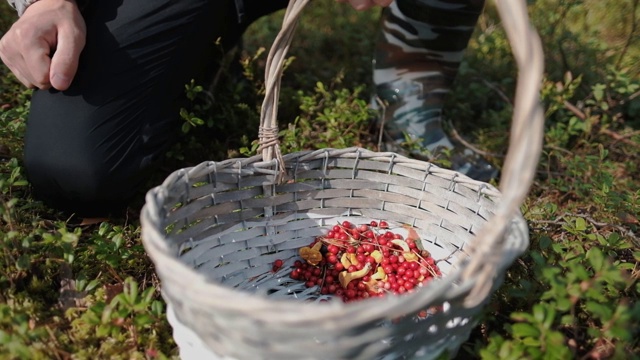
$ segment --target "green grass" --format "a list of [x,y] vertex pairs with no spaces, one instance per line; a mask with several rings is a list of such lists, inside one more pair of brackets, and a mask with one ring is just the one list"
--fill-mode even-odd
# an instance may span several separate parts
[[[534,184],[522,209],[530,227],[531,247],[509,270],[504,284],[493,296],[478,327],[460,351],[458,358],[509,359],[633,359],[640,355],[640,242],[638,238],[640,206],[640,7],[637,0],[531,0],[530,14],[542,37],[546,54],[546,76],[542,93],[546,110],[545,141]],[[4,67],[0,67],[0,307],[0,358],[48,359],[81,358],[176,358],[177,354],[158,291],[159,282],[141,244],[138,214],[143,194],[124,216],[93,225],[82,225],[33,199],[21,163],[23,137],[30,93],[22,89]],[[283,79],[280,118],[282,144],[286,152],[325,147],[364,146],[375,150],[375,134],[369,127],[370,64],[378,11],[358,12],[329,1],[312,3],[305,11],[290,53],[292,59]],[[189,86],[190,106],[179,115],[185,123],[183,140],[170,151],[168,161],[148,186],[159,185],[168,172],[206,160],[218,160],[250,154],[257,131],[265,55],[259,48],[269,46],[278,29],[281,13],[256,22],[247,33],[242,54],[247,81],[243,86],[222,80],[213,88]],[[508,44],[492,6],[488,6],[476,31],[446,111],[452,129],[489,155],[491,160],[501,165],[508,142],[515,71]],[[0,29],[7,29],[15,17],[4,2],[0,5]],[[71,278],[75,285],[61,297],[62,281]],[[218,100],[214,105],[206,100],[209,90]],[[225,137],[215,136],[225,128]]]

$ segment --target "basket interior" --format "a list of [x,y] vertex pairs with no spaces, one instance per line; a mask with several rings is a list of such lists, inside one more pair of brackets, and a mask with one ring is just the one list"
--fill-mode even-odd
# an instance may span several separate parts
[[285,261],[285,269],[298,259],[298,249],[311,243],[316,236],[324,235],[332,226],[345,220],[358,224],[384,220],[388,221],[392,231],[406,235],[405,225],[412,227],[420,237],[423,247],[432,253],[443,273],[448,274],[458,254],[474,236],[476,232],[490,217],[497,205],[498,193],[491,185],[461,179],[459,174],[425,163],[421,164],[396,162],[388,159],[323,158],[307,161],[299,160],[288,164],[289,181],[279,185],[274,184],[273,175],[234,171],[219,171],[218,165],[210,163],[200,176],[184,176],[179,189],[187,189],[165,206],[168,210],[166,221],[167,238],[181,261],[214,282],[244,290],[261,291],[272,296],[293,296],[297,298],[318,298],[313,291],[303,291],[303,283],[288,280],[286,271],[272,272],[271,267],[276,258]]

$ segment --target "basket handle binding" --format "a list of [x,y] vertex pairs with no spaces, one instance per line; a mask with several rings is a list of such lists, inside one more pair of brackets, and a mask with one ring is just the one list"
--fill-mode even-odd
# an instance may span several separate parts
[[[479,279],[474,286],[471,296],[466,297],[466,305],[475,306],[491,289],[496,269],[488,264],[496,263],[486,259],[501,253],[493,251],[505,241],[504,236],[509,224],[528,194],[542,149],[544,117],[540,99],[540,93],[543,76],[544,59],[541,41],[536,31],[530,23],[525,0],[494,0],[511,46],[518,69],[517,83],[508,152],[505,161],[499,186],[502,196],[500,204],[491,220],[490,226],[483,226],[477,234],[478,240],[466,249],[468,262],[461,275],[461,280],[473,278]],[[284,16],[282,27],[269,52],[266,65],[265,80],[266,91],[261,110],[258,151],[261,151],[263,161],[272,161],[275,157],[278,168],[278,183],[285,177],[284,162],[279,145],[277,119],[279,94],[284,63],[297,25],[300,13],[310,0],[290,0]]]

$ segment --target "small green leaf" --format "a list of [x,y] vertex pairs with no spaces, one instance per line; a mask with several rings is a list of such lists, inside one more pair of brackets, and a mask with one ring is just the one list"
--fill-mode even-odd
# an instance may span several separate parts
[[528,323],[517,323],[512,325],[512,331],[514,336],[519,338],[534,337],[538,337],[540,334],[539,330],[532,325]]
[[153,314],[158,317],[162,315],[164,310],[162,302],[156,300],[152,302],[151,309],[152,314]]
[[540,249],[544,250],[550,247],[552,243],[552,242],[551,238],[547,236],[542,236],[539,241]]
[[545,329],[550,329],[554,322],[555,322],[556,314],[556,306],[551,305],[547,307],[547,312],[545,318],[543,322],[543,325]]
[[29,255],[27,254],[23,254],[18,257],[18,258],[16,262],[16,268],[19,270],[28,270],[30,267],[31,263],[31,259]]
[[603,99],[604,95],[604,91],[606,87],[606,85],[602,84],[597,84],[592,87],[592,92],[596,101],[600,101]]
[[596,271],[601,271],[605,264],[605,258],[602,252],[599,248],[595,247],[590,248],[587,253],[587,258],[594,269]]
[[117,233],[119,234],[114,235],[112,239],[113,242],[116,248],[117,249],[119,249],[121,247],[124,240],[123,236],[121,233]]
[[97,287],[100,283],[98,280],[99,279],[95,279],[91,281],[90,281],[85,288],[85,291],[90,291]]
[[530,347],[540,347],[541,343],[539,339],[538,338],[530,337],[526,337],[522,339],[523,344]]
[[139,314],[134,317],[134,323],[136,326],[143,327],[153,323],[154,321],[153,317],[147,314]]
[[108,336],[112,329],[112,325],[108,324],[101,324],[97,327],[96,331],[96,335],[99,337],[103,337]]
[[573,325],[575,321],[574,316],[569,314],[565,315],[563,315],[560,320],[560,324],[565,325]]
[[598,317],[603,321],[608,321],[613,316],[613,311],[611,307],[594,301],[586,301],[585,308],[589,311],[594,314]]
[[564,298],[560,298],[556,299],[557,309],[557,310],[562,311],[562,312],[567,311],[571,308],[572,304],[570,300],[571,299],[566,298],[562,297]]
[[545,317],[545,309],[543,305],[541,304],[535,304],[533,308],[533,312],[534,318],[537,323],[541,323],[544,321]]

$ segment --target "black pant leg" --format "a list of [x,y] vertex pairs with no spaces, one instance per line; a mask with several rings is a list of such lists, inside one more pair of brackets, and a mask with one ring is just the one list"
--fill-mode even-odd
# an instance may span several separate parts
[[92,1],[85,11],[87,26],[87,44],[81,56],[79,70],[70,89],[66,91],[35,91],[25,138],[25,166],[36,197],[56,208],[88,216],[104,214],[123,207],[147,180],[149,172],[163,155],[178,133],[178,112],[186,83],[206,69],[220,52],[214,44],[220,37],[224,48],[230,49],[239,38],[246,24],[239,24],[233,0],[121,0],[117,1]]

